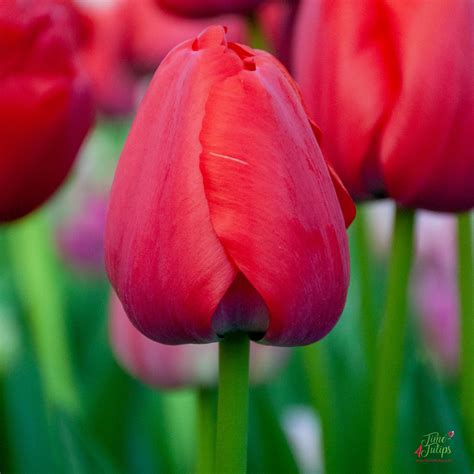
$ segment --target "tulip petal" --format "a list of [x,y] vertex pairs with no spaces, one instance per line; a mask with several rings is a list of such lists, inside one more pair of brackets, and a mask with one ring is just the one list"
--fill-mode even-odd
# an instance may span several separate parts
[[213,83],[234,73],[241,68],[241,61],[219,44],[209,44],[210,34],[180,45],[164,60],[153,80],[138,113],[121,157],[114,181],[106,231],[106,263],[110,278],[132,322],[148,337],[164,343],[210,342],[218,339],[211,327],[212,314],[237,274],[236,266],[229,259],[211,224],[199,163],[200,149],[199,136],[205,102]]
[[294,345],[311,343],[323,337],[336,323],[345,302],[349,276],[347,240],[343,217],[331,179],[297,92],[275,64],[264,55],[256,54],[254,67],[217,83],[211,88],[200,137],[202,145],[201,168],[213,226],[227,253],[264,300],[270,314],[269,326],[262,342],[280,345]]
[[[258,55],[278,68],[290,85],[301,102],[306,114],[312,130],[317,141],[320,147],[323,141],[322,132],[319,126],[312,119],[306,106],[300,90],[297,84],[284,66],[266,51],[261,51],[257,50]],[[355,206],[349,194],[338,175],[326,159],[325,161],[330,175],[343,212],[346,226],[347,229],[354,219],[356,212]]]
[[351,224],[355,218],[356,214],[356,208],[348,192],[339,177],[330,164],[326,162],[331,179],[336,192],[341,209],[343,213],[346,228],[348,228]]
[[474,156],[472,139],[474,128],[474,97],[473,64],[474,36],[473,32],[474,6],[473,1],[455,1],[441,0],[434,2],[388,2],[389,14],[397,33],[400,67],[402,75],[400,94],[383,136],[381,148],[381,156],[384,178],[389,194],[402,205],[440,211],[458,212],[474,207]]

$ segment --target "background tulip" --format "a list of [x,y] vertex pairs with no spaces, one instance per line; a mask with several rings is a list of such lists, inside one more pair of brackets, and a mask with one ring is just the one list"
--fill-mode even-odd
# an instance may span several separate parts
[[74,14],[70,12],[68,3],[51,1],[33,2],[5,1],[0,6],[0,127],[2,131],[0,138],[0,221],[9,221],[23,216],[44,202],[62,183],[70,169],[80,146],[93,120],[93,105],[89,86],[75,61],[76,36],[72,34]]
[[185,16],[210,16],[225,13],[237,12],[240,13],[248,13],[259,4],[263,0],[202,0],[198,1],[190,0],[155,0],[160,7],[173,13]]
[[474,168],[472,131],[474,127],[474,82],[472,78],[472,54],[474,39],[472,33],[473,3],[465,0],[415,1],[402,2],[365,0],[354,2],[339,0],[329,2],[303,0],[298,15],[294,53],[295,74],[311,112],[323,131],[323,151],[355,198],[364,199],[388,195],[404,206],[451,212],[466,210],[474,206]]
[[135,70],[141,72],[153,72],[171,49],[179,43],[197,35],[205,28],[217,23],[226,25],[229,30],[229,40],[243,42],[247,41],[247,29],[245,19],[237,15],[221,15],[209,18],[185,18],[176,16],[157,6],[155,0],[129,0],[123,4],[123,19],[128,24],[127,51],[128,58]]
[[270,49],[277,58],[291,71],[291,56],[294,24],[298,5],[297,1],[291,0],[267,0],[258,7],[257,12],[257,18],[265,39],[268,43]]
[[176,47],[161,64],[142,103],[128,138],[115,175],[106,227],[106,264],[109,276],[127,312],[136,326],[148,337],[166,343],[212,342],[228,332],[241,331],[252,333],[267,343],[282,345],[308,344],[324,336],[335,324],[344,306],[349,276],[347,240],[339,197],[348,223],[353,218],[354,208],[343,187],[330,172],[321,154],[295,84],[281,64],[270,55],[226,40],[224,27],[211,27],[199,36]]
[[[111,297],[110,306],[110,341],[114,352],[119,363],[134,376],[145,383],[161,389],[174,389],[186,387],[202,388],[216,386],[218,373],[218,344],[204,345],[187,345],[171,346],[158,343],[147,338],[134,327],[129,320],[116,294]],[[255,383],[262,383],[275,375],[283,366],[287,360],[290,353],[289,349],[268,347],[251,343],[250,378]]]
[[96,101],[102,113],[116,117],[127,115],[133,112],[142,96],[142,84],[141,77],[145,74],[153,73],[167,53],[177,44],[198,34],[204,28],[217,21],[227,25],[233,30],[232,39],[243,42],[246,38],[246,26],[244,18],[234,15],[222,15],[216,18],[184,18],[173,15],[159,8],[153,0],[117,0],[103,4],[80,3],[81,13],[89,19],[91,24],[88,39],[81,49],[81,60],[91,80]]

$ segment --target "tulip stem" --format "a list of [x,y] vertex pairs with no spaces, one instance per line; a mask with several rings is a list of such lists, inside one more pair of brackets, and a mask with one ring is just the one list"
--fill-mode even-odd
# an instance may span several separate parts
[[198,428],[197,435],[198,443],[197,447],[196,470],[196,474],[209,474],[213,472],[214,454],[214,436],[215,438],[214,426],[215,416],[214,411],[213,394],[210,389],[202,388],[198,390]]
[[0,430],[0,472],[10,472],[9,457],[10,452],[9,451],[10,446],[9,441],[7,429],[8,425],[8,414],[7,403],[3,378],[3,374],[0,373],[0,419],[1,423]]
[[308,382],[309,393],[314,410],[318,415],[321,421],[322,435],[322,447],[324,462],[324,471],[328,473],[336,473],[343,472],[339,448],[341,440],[338,431],[339,422],[336,403],[331,395],[333,392],[333,387],[331,381],[331,375],[327,361],[327,354],[325,350],[324,343],[319,342],[301,348],[305,375]]
[[385,315],[378,340],[378,355],[375,368],[374,395],[374,410],[371,457],[373,474],[389,473],[393,472],[393,455],[395,443],[397,420],[397,402],[401,381],[403,364],[404,344],[407,320],[407,294],[413,250],[414,211],[398,207],[395,216],[391,255],[389,268]]
[[473,238],[470,212],[458,215],[458,280],[460,311],[460,320],[461,326],[460,335],[461,339],[460,344],[460,399],[466,438],[468,446],[471,446],[470,454],[474,460],[474,346],[472,342],[472,336],[474,333],[474,307],[472,287],[474,278],[473,271]]
[[73,382],[72,371],[67,343],[66,330],[63,317],[61,296],[54,266],[54,254],[50,240],[49,229],[43,215],[37,213],[14,225],[9,236],[9,244],[12,265],[18,291],[29,319],[29,326],[35,347],[37,359],[45,396],[50,408],[56,408],[69,413],[76,413],[79,408],[79,399]]
[[225,337],[219,344],[219,381],[217,427],[216,440],[216,454],[215,473],[220,474],[226,473],[233,474],[245,474],[247,465],[247,446],[249,365],[249,339],[246,333],[235,333]]
[[356,218],[354,224],[354,236],[356,251],[354,256],[357,260],[359,293],[359,299],[361,324],[363,343],[366,358],[367,372],[370,377],[373,371],[375,352],[375,343],[376,339],[375,320],[372,297],[373,291],[370,278],[371,274],[371,268],[370,255],[368,243],[367,226],[366,217],[363,206],[359,206]]

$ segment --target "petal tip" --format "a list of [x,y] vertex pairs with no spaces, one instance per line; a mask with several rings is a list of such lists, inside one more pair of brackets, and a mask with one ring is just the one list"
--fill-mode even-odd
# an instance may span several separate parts
[[228,28],[225,26],[217,25],[213,25],[203,30],[193,42],[192,45],[192,49],[195,51],[202,49],[223,46],[227,46],[227,40],[226,36]]

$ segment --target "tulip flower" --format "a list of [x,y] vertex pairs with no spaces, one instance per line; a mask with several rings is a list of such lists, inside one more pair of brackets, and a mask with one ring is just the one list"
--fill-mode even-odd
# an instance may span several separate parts
[[298,14],[294,52],[295,75],[301,87],[309,109],[323,132],[323,151],[354,198],[359,199],[388,196],[404,207],[453,212],[471,209],[474,205],[474,159],[473,155],[474,103],[474,85],[472,67],[474,3],[466,0],[410,1],[406,2],[365,0],[352,1],[340,0],[329,1],[303,0]]
[[345,303],[349,274],[346,226],[354,216],[354,206],[340,182],[324,160],[296,85],[281,64],[268,53],[227,41],[224,27],[210,27],[196,38],[178,45],[160,65],[137,114],[116,171],[110,199],[105,238],[106,266],[111,281],[133,323],[146,336],[159,342],[172,344],[213,342],[229,333],[245,332],[267,344],[292,346],[314,342],[324,336],[336,323]]
[[225,13],[249,13],[260,4],[262,0],[185,0],[155,0],[160,7],[172,13],[185,16],[197,17],[201,17],[217,15]]
[[68,4],[64,2],[18,2],[14,0],[1,2],[0,9],[0,126],[2,132],[0,138],[0,222],[9,221],[23,216],[36,208],[52,195],[65,179],[72,165],[83,140],[93,120],[93,105],[88,83],[76,65],[75,56],[75,44],[72,40],[71,27],[66,28],[64,18],[68,16]]
[[[117,296],[113,294],[110,303],[110,339],[113,350],[120,365],[135,377],[147,384],[162,389],[174,389],[188,387],[204,388],[217,386],[218,364],[218,349],[217,344],[202,345],[185,345],[173,346],[161,344],[147,338],[131,324]],[[250,376],[253,382],[260,383],[269,379],[279,371],[287,360],[289,355],[289,350],[285,348],[267,347],[252,343],[251,348]]]

